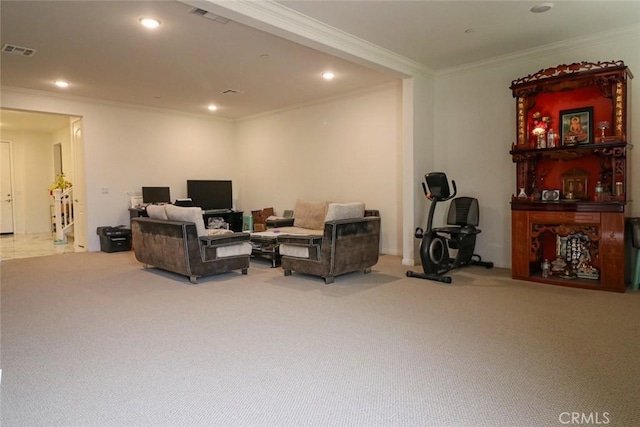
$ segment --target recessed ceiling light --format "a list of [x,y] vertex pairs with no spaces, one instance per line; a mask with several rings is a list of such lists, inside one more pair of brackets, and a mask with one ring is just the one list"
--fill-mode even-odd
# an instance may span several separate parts
[[139,21],[144,27],[152,29],[159,27],[160,23],[160,21],[156,19],[152,18],[148,18],[142,17],[144,18],[139,18]]
[[60,80],[58,80],[54,82],[55,85],[60,88],[66,88],[70,85],[69,82]]
[[554,5],[553,3],[542,3],[532,7],[530,10],[533,13],[542,13],[547,11],[551,9]]
[[208,109],[208,110],[212,111],[216,111],[218,107],[215,105],[212,104],[207,107]]
[[335,76],[336,75],[332,72],[324,72],[322,75],[322,77],[326,80],[332,80]]

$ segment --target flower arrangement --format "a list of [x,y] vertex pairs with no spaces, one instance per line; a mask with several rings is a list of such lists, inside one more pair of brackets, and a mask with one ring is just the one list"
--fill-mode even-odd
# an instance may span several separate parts
[[535,127],[532,131],[533,134],[539,137],[545,133],[546,129],[542,127]]
[[543,116],[540,112],[536,112],[532,115],[534,127],[531,134],[535,135],[537,140],[536,145],[537,148],[545,148],[545,135],[549,126],[551,122],[551,118],[548,116]]
[[68,188],[72,187],[72,183],[65,178],[65,174],[61,173],[56,176],[56,178],[49,188],[49,191],[51,195],[53,191],[57,189],[63,190],[63,191]]
[[540,112],[536,112],[532,115],[534,128],[533,133],[537,135],[544,133],[549,126],[551,122],[551,118],[548,116],[543,116]]

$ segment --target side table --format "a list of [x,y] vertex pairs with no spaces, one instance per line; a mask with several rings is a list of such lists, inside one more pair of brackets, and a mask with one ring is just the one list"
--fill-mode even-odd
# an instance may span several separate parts
[[252,255],[268,259],[272,261],[272,268],[279,266],[281,257],[279,251],[279,245],[277,242],[278,233],[270,231],[265,231],[263,232],[259,232],[251,233],[250,241],[253,247],[252,251]]

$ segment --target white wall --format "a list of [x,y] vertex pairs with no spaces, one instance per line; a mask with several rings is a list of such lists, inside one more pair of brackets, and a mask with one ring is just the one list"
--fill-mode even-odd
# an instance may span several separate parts
[[[635,30],[621,34],[614,38],[591,40],[587,43],[571,46],[555,46],[552,51],[538,52],[441,74],[436,79],[435,141],[436,145],[434,166],[447,173],[450,179],[455,179],[459,190],[459,194],[478,197],[481,207],[481,233],[478,238],[477,252],[500,267],[511,267],[511,228],[510,197],[516,192],[515,167],[508,152],[516,136],[515,113],[515,102],[510,89],[511,81],[549,67],[583,61],[596,62],[600,61],[623,60],[633,72],[640,73],[640,31]],[[640,119],[637,115],[630,115],[632,134],[640,137]],[[632,175],[634,179],[632,199],[640,200],[640,178],[638,173]],[[634,84],[630,102],[640,104],[639,84]],[[630,150],[634,166],[640,164],[640,150]],[[640,207],[637,203],[630,206],[632,216],[640,216]]]
[[420,263],[419,251],[420,241],[414,237],[416,227],[426,228],[429,203],[426,199],[422,185],[425,174],[434,170],[435,135],[434,116],[435,105],[434,78],[425,76],[416,76],[403,82],[404,88],[403,92],[405,113],[403,114],[404,128],[403,189],[403,257],[402,264],[407,265],[414,265]]
[[402,144],[401,135],[401,88],[399,82],[344,97],[239,121],[237,125],[237,147],[240,158],[240,203],[245,211],[273,206],[277,213],[294,208],[297,199],[315,201],[326,200],[339,202],[365,201],[367,208],[380,210],[382,221],[382,253],[401,254],[401,221]]
[[[83,132],[85,149],[87,234],[89,251],[101,250],[95,228],[105,225],[129,224],[129,193],[140,192],[141,186],[170,186],[172,198],[186,197],[186,180],[190,178],[211,179],[232,179],[236,182],[236,159],[234,122],[226,120],[138,108],[125,105],[102,103],[51,96],[42,93],[26,92],[3,88],[2,97],[2,107],[83,117]],[[53,167],[52,160],[47,160],[45,166],[49,168],[43,185],[46,191],[50,183]],[[47,147],[47,154],[51,151],[50,143]],[[237,185],[233,191],[241,191]]]

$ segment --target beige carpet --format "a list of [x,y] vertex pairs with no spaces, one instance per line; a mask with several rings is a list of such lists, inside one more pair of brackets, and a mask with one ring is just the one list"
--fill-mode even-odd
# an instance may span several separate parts
[[507,270],[471,267],[454,273],[452,285],[407,278],[399,257],[383,256],[371,275],[356,273],[337,278],[333,285],[324,285],[321,279],[297,275],[283,277],[281,269],[271,269],[267,262],[253,261],[247,277],[235,272],[203,279],[195,287],[185,278],[156,270],[146,270],[128,253],[79,253],[1,262],[1,310],[2,426],[568,426],[573,412],[581,415],[582,425],[637,426],[640,419],[640,293],[617,294],[512,281]]

